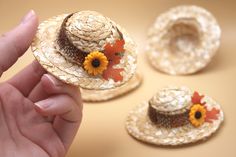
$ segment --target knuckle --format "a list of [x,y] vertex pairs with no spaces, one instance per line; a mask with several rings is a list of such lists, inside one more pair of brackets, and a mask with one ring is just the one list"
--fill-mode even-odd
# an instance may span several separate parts
[[7,83],[0,83],[0,93],[3,94],[7,94],[11,93],[13,89],[12,90],[13,87]]
[[7,83],[1,83],[0,86],[0,96],[1,100],[3,100],[4,102],[4,100],[8,101],[12,100],[12,96],[14,93],[14,87]]
[[39,61],[34,60],[32,63],[33,74],[37,76],[36,77],[43,75],[41,74],[46,72],[43,68],[38,62]]

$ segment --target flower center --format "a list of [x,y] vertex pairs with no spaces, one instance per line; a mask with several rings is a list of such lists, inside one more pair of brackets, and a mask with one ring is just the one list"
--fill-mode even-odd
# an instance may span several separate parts
[[202,117],[202,113],[199,111],[198,110],[195,114],[195,117],[196,119],[200,119]]
[[92,62],[92,66],[96,68],[100,66],[100,60],[98,59],[94,59]]

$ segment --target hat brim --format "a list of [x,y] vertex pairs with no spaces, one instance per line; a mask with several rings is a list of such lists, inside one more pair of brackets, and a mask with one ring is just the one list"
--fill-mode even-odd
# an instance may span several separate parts
[[220,126],[220,125],[223,121],[224,117],[223,112],[219,104],[209,97],[205,95],[204,100],[204,102],[206,102],[208,110],[214,107],[220,110],[217,120],[213,120],[213,122],[211,123],[206,122],[202,125],[199,127],[195,127],[190,124],[185,125],[181,127],[175,128],[167,128],[159,127],[152,123],[148,117],[147,115],[148,103],[149,102],[143,102],[145,103],[139,105],[130,112],[126,120],[126,128],[129,134],[133,136],[135,138],[144,142],[156,145],[169,145],[174,146],[191,143],[201,140],[205,139],[214,133]]
[[125,94],[137,88],[141,85],[142,81],[142,76],[138,71],[129,81],[121,86],[120,86],[116,88],[104,90],[93,90],[81,89],[82,97],[83,101],[90,102],[97,102],[110,100]]
[[40,24],[36,35],[31,46],[34,55],[39,62],[46,70],[59,79],[67,83],[74,85],[79,86],[85,89],[109,89],[117,87],[122,85],[128,81],[134,75],[136,68],[136,63],[137,53],[135,44],[124,29],[117,25],[117,26],[122,33],[125,41],[125,52],[119,64],[116,65],[116,68],[122,68],[125,70],[121,72],[124,80],[116,82],[112,79],[105,80],[102,77],[89,75],[82,67],[76,64],[69,61],[58,52],[55,47],[57,38],[57,34],[64,19],[68,14],[64,14],[62,15],[56,16],[49,19]]
[[[182,75],[191,74],[196,72],[206,67],[213,57],[218,49],[220,44],[221,30],[216,20],[212,14],[206,10],[200,7],[194,6],[180,6],[173,8],[157,17],[154,24],[150,27],[148,34],[148,38],[147,55],[150,62],[152,66],[158,70],[168,74],[175,75]],[[199,41],[196,45],[189,43],[190,39],[189,38],[181,40],[176,44],[182,45],[187,52],[183,52],[177,48],[171,46],[171,41],[175,40],[173,34],[167,35],[175,24],[179,25],[178,29],[175,27],[173,31],[177,33],[174,34],[179,34],[183,33],[183,29],[191,28],[197,31],[198,35]],[[184,37],[192,35],[188,32]],[[171,51],[180,51],[177,53]]]

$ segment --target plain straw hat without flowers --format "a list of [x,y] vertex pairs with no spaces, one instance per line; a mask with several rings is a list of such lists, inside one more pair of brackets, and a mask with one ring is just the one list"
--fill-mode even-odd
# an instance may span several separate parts
[[187,5],[174,7],[163,13],[157,17],[153,25],[150,27],[147,40],[148,42],[146,49],[148,58],[152,66],[158,70],[168,74],[175,75],[185,75],[194,73],[199,71],[207,66],[215,55],[220,45],[221,30],[214,16],[210,12],[203,8],[197,6]]

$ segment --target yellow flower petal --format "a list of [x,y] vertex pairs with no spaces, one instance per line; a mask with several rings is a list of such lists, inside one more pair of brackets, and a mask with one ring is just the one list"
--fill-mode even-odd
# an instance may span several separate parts
[[101,52],[97,51],[96,51],[89,53],[85,58],[85,60],[83,64],[84,68],[88,73],[88,74],[96,76],[96,75],[100,75],[101,74],[107,69],[108,63],[107,57]]
[[189,114],[189,120],[193,126],[198,127],[202,125],[205,121],[206,114],[206,110],[204,106],[199,104],[194,104],[191,108]]

